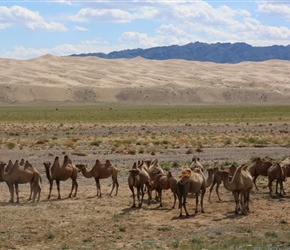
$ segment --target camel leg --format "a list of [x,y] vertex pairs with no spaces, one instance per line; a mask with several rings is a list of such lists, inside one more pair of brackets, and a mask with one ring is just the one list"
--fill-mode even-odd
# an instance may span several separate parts
[[235,202],[235,214],[239,214],[239,204],[240,206],[239,201],[239,193],[237,192],[233,192],[233,194]]
[[131,208],[135,208],[136,207],[135,198],[134,187],[133,186],[129,186],[130,190],[131,190],[133,199],[133,203],[131,207]]
[[256,184],[256,180],[258,176],[259,175],[255,175],[253,179],[253,182],[255,187],[258,192],[259,190]]
[[18,184],[16,181],[15,185],[15,189],[17,201],[15,202],[19,203],[19,193]]
[[9,202],[12,203],[14,203],[14,184],[9,183],[8,185],[7,183],[9,190],[10,194],[10,198]]
[[219,191],[219,187],[221,183],[217,183],[216,189],[216,193],[220,202],[221,201],[223,200],[220,198]]
[[190,215],[187,210],[186,205],[186,199],[187,195],[184,195],[183,200],[183,204],[182,204],[184,208],[186,215],[186,217],[189,217]]
[[58,199],[61,199],[60,190],[60,180],[58,179],[56,179],[56,182],[58,194]]
[[110,193],[109,194],[110,197],[115,187],[115,182],[113,176],[112,178],[112,188]]
[[272,180],[270,179],[268,179],[268,184],[270,195],[271,197],[272,195],[273,190],[272,187]]
[[[141,188],[139,184],[137,188],[137,193],[138,207],[141,208],[142,207],[142,203],[144,194],[144,191],[142,185]],[[140,198],[140,190],[142,193],[141,200]]]
[[162,189],[160,188],[158,188],[157,191],[160,203],[159,207],[163,207],[162,200]]
[[78,184],[75,178],[73,181],[74,182],[75,192],[73,196],[74,197],[76,197],[78,189]]
[[198,209],[199,197],[199,192],[197,193],[195,193],[196,201],[195,214],[198,213]]
[[96,177],[95,179],[97,190],[97,196],[101,197],[101,193],[100,184],[99,178]]
[[33,189],[33,185],[34,184],[30,183],[30,195],[28,199],[29,202],[32,198]]
[[172,207],[174,210],[176,203],[177,197],[176,192],[173,192],[174,200],[174,202]]
[[53,180],[49,180],[50,185],[49,189],[49,193],[47,199],[50,199],[53,185]]
[[215,177],[212,182],[212,184],[210,188],[208,200],[210,203],[211,195],[212,191],[214,187],[217,182],[216,183]]
[[115,181],[116,185],[116,191],[115,196],[117,196],[119,185],[117,178]]
[[[147,190],[148,194],[148,205],[152,204],[151,203],[152,197],[152,195],[149,183],[146,183]],[[144,190],[142,190],[143,195],[144,197]]]
[[205,188],[203,191],[202,189],[201,195],[201,199],[200,203],[201,207],[201,213],[204,213],[203,203],[204,197],[206,190]]

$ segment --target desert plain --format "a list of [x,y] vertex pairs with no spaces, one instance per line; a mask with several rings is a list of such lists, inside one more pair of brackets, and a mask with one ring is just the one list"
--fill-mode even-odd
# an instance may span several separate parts
[[[29,184],[20,184],[20,203],[10,204],[7,184],[0,182],[0,249],[290,249],[289,182],[283,183],[287,194],[282,197],[269,195],[267,177],[258,177],[258,190],[252,189],[249,215],[235,215],[233,195],[221,185],[220,190],[222,201],[218,200],[214,189],[209,202],[207,189],[204,202],[205,213],[194,214],[195,196],[190,195],[187,202],[190,217],[179,217],[178,203],[172,210],[173,198],[171,191],[165,189],[163,197],[164,205],[161,209],[155,201],[148,205],[146,194],[142,208],[131,208],[132,198],[127,181],[130,167],[138,160],[157,159],[165,172],[170,170],[176,178],[190,163],[193,156],[198,156],[204,167],[250,164],[254,157],[270,157],[278,162],[290,156],[289,121],[289,61],[246,62],[234,65],[193,62],[179,60],[151,61],[140,58],[113,60],[94,58],[75,58],[48,56],[22,61],[1,58],[0,91],[1,136],[0,160],[4,162],[27,159],[40,171],[42,178],[42,189],[40,202],[28,202]],[[74,164],[85,163],[90,169],[98,158],[102,162],[108,159],[118,168],[119,189],[117,196],[107,196],[112,187],[110,178],[101,180],[102,198],[96,197],[96,186],[93,178],[88,179],[78,172],[78,192],[76,197],[67,198],[71,185],[70,179],[61,183],[61,199],[57,200],[57,191],[54,183],[51,200],[47,199],[49,186],[43,163],[52,160],[58,155],[62,161],[64,155],[69,155]]]

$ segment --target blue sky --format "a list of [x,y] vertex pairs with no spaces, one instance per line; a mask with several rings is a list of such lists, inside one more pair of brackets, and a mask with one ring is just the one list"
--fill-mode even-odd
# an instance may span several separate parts
[[95,1],[69,1],[65,0],[59,1],[0,1],[0,58],[28,59],[47,54],[62,56],[73,54],[97,52],[107,52],[138,48],[148,48],[157,46],[182,45],[196,41],[209,43],[224,42],[245,42],[254,46],[283,45],[290,45],[290,0],[278,1],[240,1],[194,0],[182,1],[176,0],[160,1],[156,0],[108,1],[103,0]]

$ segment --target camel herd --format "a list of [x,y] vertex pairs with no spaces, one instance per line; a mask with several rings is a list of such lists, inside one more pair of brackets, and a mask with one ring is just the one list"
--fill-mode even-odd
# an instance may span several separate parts
[[[198,207],[199,203],[203,214],[204,212],[203,202],[207,187],[209,190],[209,201],[210,201],[212,190],[216,185],[216,194],[220,201],[219,188],[222,183],[226,189],[232,192],[235,203],[235,214],[246,214],[249,212],[249,204],[251,192],[254,186],[258,190],[256,183],[258,176],[267,176],[270,195],[273,194],[272,182],[276,181],[276,194],[283,196],[285,192],[283,184],[290,175],[290,158],[287,158],[283,161],[279,163],[272,160],[264,160],[260,158],[256,158],[252,165],[248,166],[244,165],[237,167],[232,165],[228,168],[220,167],[214,167],[205,169],[200,162],[198,157],[193,157],[192,162],[189,167],[182,170],[177,179],[169,170],[166,174],[160,166],[157,159],[153,160],[135,162],[129,171],[128,178],[128,186],[132,193],[133,202],[131,207],[137,207],[141,208],[146,193],[148,196],[148,206],[152,199],[152,191],[155,191],[155,200],[159,203],[159,207],[163,207],[162,198],[162,190],[172,190],[174,201],[172,208],[175,208],[177,197],[179,204],[179,216],[182,216],[182,210],[184,209],[186,216],[190,216],[187,210],[187,200],[188,194],[194,194],[195,198],[195,213],[198,213]],[[81,164],[74,164],[66,154],[62,163],[57,155],[53,163],[49,162],[44,162],[45,171],[49,184],[49,193],[47,198],[50,199],[54,181],[56,182],[58,194],[58,199],[61,199],[60,190],[60,181],[72,180],[72,185],[69,197],[76,197],[78,189],[77,177],[79,171],[87,178],[94,178],[96,183],[97,191],[97,196],[102,197],[100,179],[112,177],[112,188],[109,195],[111,195],[116,187],[115,195],[117,195],[119,186],[118,179],[118,169],[108,160],[103,164],[98,159],[90,170],[87,170],[87,165]],[[7,163],[0,162],[0,181],[5,182],[9,188],[10,196],[9,202],[14,202],[14,189],[17,197],[16,202],[19,202],[19,184],[30,183],[30,195],[29,200],[35,201],[40,199],[41,187],[42,180],[39,171],[28,161],[21,160],[20,163],[17,159],[13,165],[11,160]],[[278,186],[280,186],[280,190],[278,193]]]

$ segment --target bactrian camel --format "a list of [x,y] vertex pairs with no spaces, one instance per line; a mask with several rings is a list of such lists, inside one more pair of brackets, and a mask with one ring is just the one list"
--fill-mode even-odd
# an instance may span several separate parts
[[[208,200],[211,201],[211,194],[214,187],[216,184],[216,186],[215,190],[219,201],[223,200],[220,198],[219,191],[220,184],[222,183],[222,179],[221,178],[217,173],[217,170],[214,174],[212,183],[210,187]],[[220,170],[228,171],[229,173],[230,179],[233,176],[236,170],[236,167],[233,165],[232,165],[228,168],[221,167]]]
[[48,197],[49,200],[50,198],[54,180],[55,180],[57,187],[58,195],[58,199],[61,199],[60,190],[60,181],[65,181],[69,179],[70,177],[72,180],[72,186],[71,191],[68,197],[71,198],[73,191],[74,190],[75,190],[74,197],[76,196],[78,187],[77,178],[77,173],[78,171],[76,167],[72,162],[70,158],[66,155],[65,155],[63,164],[60,164],[58,155],[57,158],[56,156],[52,167],[50,162],[44,162],[45,169],[47,178],[48,178],[50,185]]
[[14,188],[15,186],[15,190],[17,199],[17,203],[19,203],[19,191],[18,184],[21,184],[30,183],[32,191],[33,191],[33,199],[32,197],[33,202],[35,201],[37,194],[38,196],[37,202],[38,200],[39,202],[41,189],[40,183],[41,179],[40,175],[38,171],[34,171],[36,170],[27,160],[24,165],[19,165],[19,161],[17,159],[13,165],[12,167],[11,165],[11,161],[8,165],[7,172],[3,166],[1,168],[1,175],[3,179],[8,185],[10,193],[10,201],[8,202],[14,202]]
[[128,183],[130,189],[132,193],[133,201],[132,208],[136,207],[136,199],[134,189],[135,188],[137,189],[137,193],[138,207],[141,208],[142,206],[144,195],[144,190],[145,186],[148,194],[148,205],[150,205],[151,198],[150,181],[150,177],[148,173],[146,168],[146,164],[143,162],[137,165],[136,161],[133,165],[132,169],[129,170]]
[[276,194],[278,194],[278,185],[280,185],[280,192],[279,194],[282,198],[284,190],[283,187],[283,183],[286,179],[285,173],[283,168],[281,167],[279,163],[275,163],[268,169],[267,173],[268,177],[268,184],[270,195],[272,196],[273,191],[272,187],[272,183],[275,179],[276,181]]
[[[157,175],[165,173],[164,172],[164,171],[160,166],[158,160],[159,159],[154,159],[156,160],[148,161],[144,161],[143,163],[146,170],[146,165],[147,167],[149,163],[148,171],[150,178],[150,182],[153,183]],[[156,189],[157,193],[155,195],[155,199],[156,201],[160,201],[160,197],[158,195],[159,192]]]
[[82,164],[77,164],[76,167],[81,170],[82,174],[87,178],[94,178],[96,183],[97,191],[97,196],[101,197],[103,195],[101,194],[100,179],[102,179],[109,178],[111,175],[112,179],[112,188],[110,194],[110,197],[116,185],[116,190],[115,195],[117,195],[118,191],[119,185],[117,177],[118,172],[116,167],[112,165],[110,161],[108,160],[103,164],[97,159],[94,166],[93,166],[91,170],[88,171],[86,168],[86,165]]
[[[241,210],[242,214],[247,214],[249,210],[249,207],[250,193],[253,187],[253,179],[250,173],[246,170],[248,166],[244,165],[241,165],[243,166],[238,167],[231,181],[229,179],[229,172],[220,170],[217,172],[221,177],[223,181],[224,185],[224,187],[228,190],[232,192],[235,200],[235,214],[239,214],[239,211]],[[242,204],[242,208],[240,209],[240,204]]]
[[172,208],[175,208],[176,201],[177,197],[177,193],[176,186],[177,181],[170,171],[167,174],[165,173],[158,174],[155,178],[151,186],[151,190],[155,190],[157,191],[160,204],[159,207],[163,207],[162,198],[162,190],[166,190],[170,189],[172,191],[174,199],[174,202]]
[[181,176],[180,174],[179,179],[177,182],[177,192],[179,203],[180,212],[179,217],[183,216],[182,215],[182,208],[183,206],[187,217],[189,214],[186,208],[186,199],[188,194],[191,193],[195,194],[196,200],[195,213],[199,212],[198,211],[199,195],[201,195],[200,205],[201,207],[201,213],[204,213],[203,202],[204,196],[206,189],[206,180],[200,168],[195,168],[195,170],[187,169],[183,170]]
[[257,157],[254,161],[252,165],[250,166],[248,170],[253,177],[253,182],[256,189],[257,190],[259,190],[256,184],[256,180],[259,175],[266,176],[268,176],[268,170],[273,164],[274,163],[270,160],[264,160],[259,157]]

